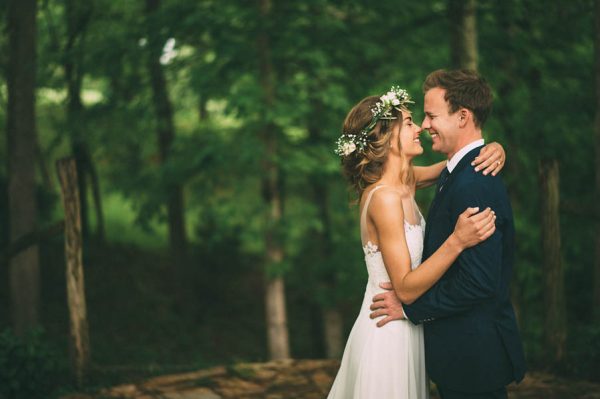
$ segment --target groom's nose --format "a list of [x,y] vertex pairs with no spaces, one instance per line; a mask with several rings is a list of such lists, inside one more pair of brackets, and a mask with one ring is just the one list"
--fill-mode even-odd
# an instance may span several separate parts
[[429,129],[431,126],[430,121],[428,116],[425,116],[421,125],[421,129],[424,130]]

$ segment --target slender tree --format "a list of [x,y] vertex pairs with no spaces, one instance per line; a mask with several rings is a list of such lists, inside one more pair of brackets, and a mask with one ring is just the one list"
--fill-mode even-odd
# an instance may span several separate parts
[[557,159],[543,159],[540,164],[539,173],[541,193],[541,221],[543,260],[544,299],[545,319],[544,329],[548,360],[554,364],[560,363],[564,358],[567,332],[566,323],[566,309],[564,289],[564,273],[561,250],[559,207],[560,201],[559,189],[560,185],[559,174],[559,165]]
[[82,252],[81,217],[77,178],[76,161],[67,158],[57,161],[57,170],[60,182],[65,218],[65,246],[67,298],[70,320],[70,352],[73,370],[78,385],[82,384],[88,371],[90,356],[89,331],[88,327]]
[[477,0],[449,0],[448,5],[448,17],[450,25],[451,55],[451,64],[453,68],[461,68],[477,70],[478,66],[477,35],[476,20]]
[[[517,40],[517,33],[521,28],[517,26],[514,16],[511,12],[511,7],[515,6],[510,2],[495,2],[493,6],[493,13],[498,22],[498,28],[505,33],[506,37],[501,48],[493,47],[497,53],[502,55],[497,67],[498,75],[495,86],[498,94],[493,113],[500,125],[501,132],[505,139],[501,142],[505,147],[509,158],[505,169],[502,173],[508,185],[511,185],[510,179],[514,179],[520,174],[524,167],[519,157],[518,136],[518,130],[509,99],[513,96],[519,85],[519,74],[517,69],[519,56],[516,44]],[[511,284],[511,298],[518,322],[520,322],[523,287],[518,283],[520,268],[514,268],[513,273],[513,284]],[[511,201],[515,213],[520,212],[522,195],[515,190],[509,190]]]
[[270,38],[268,28],[271,16],[272,5],[270,0],[260,0],[259,5],[261,18],[260,31],[257,40],[260,82],[263,97],[262,126],[261,138],[265,152],[265,158],[263,164],[263,179],[262,183],[265,202],[268,207],[265,236],[266,250],[265,302],[266,306],[266,317],[269,351],[272,360],[290,358],[288,326],[287,322],[284,278],[280,275],[272,276],[269,269],[282,263],[284,259],[284,251],[283,246],[278,236],[278,232],[282,216],[282,194],[280,188],[280,171],[276,160],[278,152],[278,135],[277,128],[273,122],[268,116],[268,112],[275,105],[275,79],[271,56]]
[[[324,227],[312,234],[316,243],[314,255],[317,263],[322,265],[329,261],[333,248],[331,233],[331,218],[328,201],[331,182],[324,178],[322,169],[318,169],[309,175],[309,184],[312,188],[311,193],[311,202],[318,207],[318,217]],[[343,327],[343,317],[339,307],[330,305],[320,307],[321,313],[325,351],[326,357],[336,359],[342,355],[344,342]],[[319,117],[308,120],[309,141],[316,146],[329,143],[322,135]],[[329,292],[335,292],[336,278],[334,271],[328,269],[321,282],[323,289]],[[316,97],[310,101],[314,105],[313,114],[317,116],[324,105]]]
[[[175,133],[172,104],[169,97],[167,83],[163,68],[160,62],[161,55],[165,42],[160,27],[156,22],[161,5],[160,0],[147,0],[145,9],[148,22],[148,39],[149,55],[147,63],[152,91],[152,95],[156,119],[156,124],[160,161],[163,165],[170,159]],[[182,270],[186,264],[188,243],[185,225],[183,186],[178,182],[167,182],[166,188],[169,240],[170,250],[172,261],[173,273],[178,284],[183,281]]]
[[77,164],[78,176],[78,184],[81,204],[82,224],[82,230],[84,237],[89,235],[88,177],[90,180],[95,207],[96,231],[96,236],[102,243],[105,239],[104,217],[98,177],[86,136],[85,110],[81,98],[82,83],[84,75],[83,62],[85,35],[91,19],[93,3],[90,1],[82,2],[74,0],[66,0],[65,7],[67,34],[64,61],[65,78],[67,83],[67,121],[71,137],[72,150]]
[[[9,0],[8,7],[9,55],[8,60],[8,112],[7,119],[8,157],[8,169],[9,181],[8,186],[10,225],[10,241],[14,242],[22,236],[35,230],[37,222],[37,205],[35,193],[35,142],[36,138],[35,113],[36,49],[36,20],[37,4],[35,0]],[[16,333],[22,335],[38,324],[40,282],[38,246],[32,246],[15,256],[10,263],[10,284],[13,325]]]

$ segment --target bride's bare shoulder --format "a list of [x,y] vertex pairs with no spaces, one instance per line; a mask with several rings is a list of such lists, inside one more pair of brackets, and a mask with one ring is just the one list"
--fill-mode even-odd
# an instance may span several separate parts
[[411,194],[410,190],[404,188],[388,187],[384,187],[373,193],[373,194],[369,208],[369,213],[373,215],[381,213],[389,216],[391,212],[401,217],[402,217],[403,213],[402,201],[406,199],[411,198]]

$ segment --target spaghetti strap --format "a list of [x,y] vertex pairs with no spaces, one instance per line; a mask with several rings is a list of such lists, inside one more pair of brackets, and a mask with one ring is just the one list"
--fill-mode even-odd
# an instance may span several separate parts
[[372,189],[369,193],[365,201],[362,212],[361,211],[360,222],[361,242],[363,246],[369,241],[367,236],[366,219],[367,211],[373,194],[380,188],[386,185],[378,185]]

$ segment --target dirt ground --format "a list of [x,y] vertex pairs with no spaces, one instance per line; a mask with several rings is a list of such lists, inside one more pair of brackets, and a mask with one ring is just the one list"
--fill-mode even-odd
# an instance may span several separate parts
[[[218,367],[179,374],[165,375],[134,383],[120,385],[102,390],[94,394],[71,394],[61,399],[111,399],[115,398],[128,399],[287,399],[325,399],[339,365],[339,361],[325,360],[290,360],[264,363],[246,363],[225,367]],[[576,381],[564,379],[548,374],[532,372],[528,374],[522,384],[509,386],[509,399],[600,399],[600,385],[584,381]],[[432,399],[438,399],[433,385],[432,387]]]

